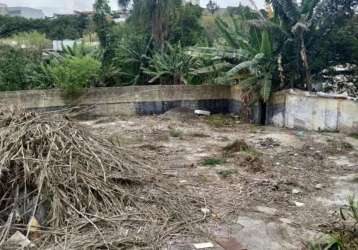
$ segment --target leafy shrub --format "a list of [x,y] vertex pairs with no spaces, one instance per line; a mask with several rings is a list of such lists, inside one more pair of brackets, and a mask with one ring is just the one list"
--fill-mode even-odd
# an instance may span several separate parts
[[173,47],[169,44],[167,44],[166,53],[159,51],[154,55],[150,63],[149,67],[145,69],[145,73],[153,77],[148,83],[156,83],[174,84],[188,84],[190,75],[193,70],[197,68],[198,64],[197,60],[185,52],[185,50],[180,45]]
[[47,67],[47,72],[54,81],[55,86],[63,89],[66,95],[76,95],[80,93],[81,89],[88,87],[99,80],[101,65],[100,61],[92,57],[85,55],[87,56],[68,56],[61,59],[57,59],[52,61]]
[[339,220],[330,225],[328,233],[328,239],[321,240],[321,242],[311,242],[307,245],[309,250],[321,250],[350,249],[358,249],[358,239],[357,235],[358,229],[358,201],[354,195],[348,197],[348,204],[340,209],[340,216]]
[[36,88],[32,80],[37,68],[39,67],[41,60],[41,54],[38,50],[16,48],[6,45],[0,45],[0,91],[11,91],[29,89]]
[[52,47],[51,46],[51,41],[46,38],[45,34],[40,33],[36,31],[32,31],[34,32],[24,32],[13,35],[11,37],[4,39],[0,39],[0,43],[9,45],[14,46],[18,48],[24,48],[38,50],[40,51],[46,48]]
[[115,54],[113,60],[113,66],[117,69],[119,73],[119,77],[118,82],[122,85],[132,85],[143,84],[148,81],[149,77],[143,72],[144,68],[148,67],[151,56],[152,50],[151,52],[152,39],[148,39],[146,36],[134,34],[126,34],[129,32],[127,30],[123,30],[122,38],[120,40],[120,46],[115,49]]

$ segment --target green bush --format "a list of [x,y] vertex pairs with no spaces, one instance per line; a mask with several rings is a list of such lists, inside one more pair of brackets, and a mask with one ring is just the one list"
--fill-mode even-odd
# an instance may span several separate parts
[[35,88],[35,87],[32,81],[33,76],[40,64],[41,60],[41,54],[38,50],[16,48],[6,45],[0,45],[0,91],[11,91],[29,89]]
[[8,38],[0,39],[0,44],[5,44],[15,46],[18,48],[25,48],[29,49],[38,50],[40,51],[47,48],[51,48],[52,45],[50,40],[47,39],[45,35],[36,31],[32,31],[34,32],[24,32],[15,34]]
[[53,60],[47,67],[48,72],[49,76],[53,79],[55,86],[63,89],[66,95],[75,95],[79,94],[82,89],[88,87],[92,84],[95,84],[99,79],[101,65],[100,61],[92,57],[85,55],[87,56],[67,56],[60,60]]

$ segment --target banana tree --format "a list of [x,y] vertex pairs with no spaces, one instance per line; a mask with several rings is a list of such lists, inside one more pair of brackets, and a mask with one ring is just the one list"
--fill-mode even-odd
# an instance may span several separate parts
[[191,55],[199,57],[211,58],[211,65],[200,69],[195,72],[198,74],[205,74],[214,71],[220,71],[221,73],[215,81],[221,83],[233,83],[240,84],[242,88],[252,100],[258,100],[267,102],[271,95],[272,87],[272,73],[275,67],[276,57],[273,51],[271,39],[269,32],[265,29],[261,29],[248,25],[243,19],[231,17],[232,23],[226,22],[220,18],[216,18],[216,23],[222,35],[222,41],[214,48],[194,48],[190,50]]
[[164,53],[160,51],[154,54],[153,58],[152,58],[148,67],[144,69],[144,73],[152,77],[149,81],[150,84],[165,82],[165,84],[171,84],[175,85],[182,84],[188,84],[192,73],[194,69],[198,67],[198,60],[190,55],[186,53],[180,44],[174,47],[167,42]]
[[[285,36],[278,40],[281,50],[283,56],[282,60],[286,73],[286,78],[290,80],[292,87],[303,87],[311,91],[312,87],[311,81],[312,69],[311,64],[316,58],[319,51],[319,46],[317,46],[332,30],[338,18],[354,16],[358,2],[357,0],[303,0],[299,3],[294,0],[265,0],[272,6],[274,13],[274,17],[272,21],[279,25]],[[298,85],[304,81],[304,86]],[[270,23],[267,19],[266,24]]]

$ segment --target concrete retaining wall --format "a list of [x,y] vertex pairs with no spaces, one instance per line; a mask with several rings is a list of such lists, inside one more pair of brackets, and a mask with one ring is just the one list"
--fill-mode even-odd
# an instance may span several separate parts
[[341,96],[330,96],[325,94],[304,92],[305,91],[291,90],[279,92],[272,97],[267,114],[267,123],[282,127],[321,131],[338,131],[351,133],[352,132],[358,132],[358,102]]
[[[180,107],[209,110],[213,113],[235,113],[245,117],[250,116],[251,121],[260,122],[261,113],[259,107],[255,106],[248,110],[243,108],[241,97],[241,92],[238,86],[216,85],[189,86],[179,85],[158,85],[156,86],[139,86],[108,88],[100,88],[86,89],[80,97],[75,100],[75,106],[90,107],[89,114],[96,115],[116,115],[123,114],[130,115],[137,114],[142,115],[161,114],[173,108]],[[286,90],[274,94],[267,108],[266,119],[267,123],[282,127],[312,130],[318,130],[352,132],[358,132],[358,102],[338,96],[334,97],[294,90]],[[37,90],[33,91],[0,92],[0,105],[16,105],[25,109],[45,111],[60,110],[74,105],[64,98],[62,90]]]
[[38,90],[28,91],[0,92],[0,104],[7,105],[16,105],[23,108],[31,110],[41,110],[45,111],[54,110],[60,110],[69,106],[74,105],[78,106],[91,107],[91,114],[98,115],[112,115],[125,114],[129,115],[136,114],[143,115],[163,113],[170,109],[177,107],[184,107],[209,110],[214,113],[220,113],[239,112],[239,105],[235,106],[231,105],[231,86],[206,85],[200,86],[168,85],[155,86],[136,86],[108,88],[100,88],[86,89],[80,97],[70,102],[65,98],[61,90]]

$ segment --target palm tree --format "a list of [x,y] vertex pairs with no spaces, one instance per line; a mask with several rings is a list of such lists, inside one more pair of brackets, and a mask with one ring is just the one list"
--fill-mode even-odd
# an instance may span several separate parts
[[130,3],[130,0],[118,0],[118,5],[125,11],[127,11],[129,3]]
[[182,5],[182,0],[133,0],[133,8],[131,18],[137,25],[144,27],[150,30],[153,38],[163,49],[168,36],[169,30],[169,21],[170,17],[174,14],[178,6]]

